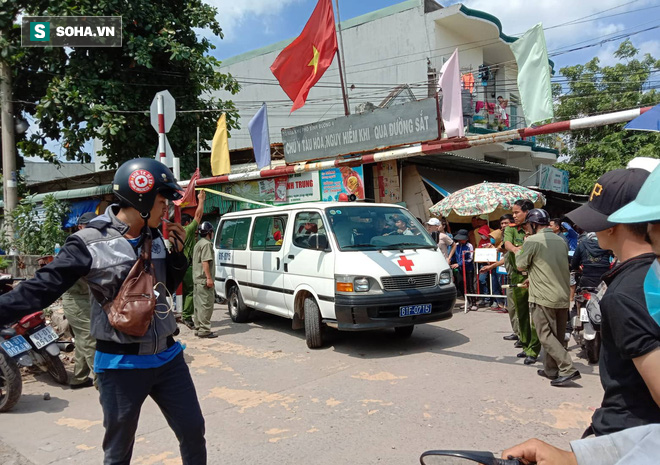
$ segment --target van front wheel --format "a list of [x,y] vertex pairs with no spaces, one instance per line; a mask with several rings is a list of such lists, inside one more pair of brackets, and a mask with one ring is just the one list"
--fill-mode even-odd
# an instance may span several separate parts
[[227,302],[230,316],[233,322],[244,323],[248,321],[249,314],[250,312],[249,308],[245,305],[239,290],[237,286],[233,285],[229,290],[227,296]]
[[322,337],[321,317],[318,305],[312,297],[307,297],[304,302],[304,318],[306,342],[308,347],[312,349],[322,347],[323,342]]

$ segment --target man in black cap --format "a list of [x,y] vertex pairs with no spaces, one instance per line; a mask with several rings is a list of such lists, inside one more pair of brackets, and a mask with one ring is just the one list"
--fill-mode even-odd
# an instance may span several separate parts
[[[456,287],[459,293],[474,294],[474,269],[473,265],[474,255],[474,248],[468,240],[468,231],[464,229],[460,229],[453,238],[456,243],[455,249],[452,258],[453,263],[451,267],[456,273]],[[476,297],[465,297],[465,306],[471,310],[477,310]]]
[[634,200],[650,172],[642,169],[620,169],[606,173],[600,177],[593,189],[588,203],[566,215],[584,230],[596,233],[601,248],[612,250],[619,261],[618,265],[602,277],[608,287],[599,303],[602,316],[601,331],[600,374],[604,392],[604,397],[600,408],[596,410],[592,418],[592,424],[585,434],[603,435],[642,425],[660,422],[660,399],[653,395],[650,386],[657,387],[659,367],[649,362],[648,355],[660,348],[660,327],[649,314],[644,296],[644,279],[655,257],[650,244],[646,242],[647,223],[619,224],[608,221],[608,216]]
[[[75,339],[75,356],[74,371],[70,383],[70,389],[78,389],[92,386],[93,364],[96,347],[96,342],[90,333],[90,298],[89,287],[84,280],[80,279],[66,292],[62,296],[63,311]],[[98,216],[95,212],[86,212],[79,217],[77,229],[82,231],[88,223]]]

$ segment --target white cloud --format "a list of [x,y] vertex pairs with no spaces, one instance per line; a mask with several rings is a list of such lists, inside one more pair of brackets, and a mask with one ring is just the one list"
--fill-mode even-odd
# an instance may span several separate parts
[[648,52],[653,58],[660,59],[660,40],[652,40],[650,41],[646,41],[639,44],[638,47],[640,51],[639,58],[642,58]]
[[599,60],[600,66],[610,66],[614,65],[618,63],[618,59],[614,56],[614,52],[618,49],[619,45],[618,43],[608,43],[596,49],[597,53],[596,55]]
[[217,8],[218,12],[216,18],[219,22],[225,36],[225,40],[230,42],[240,39],[241,33],[251,33],[248,31],[241,31],[241,25],[248,18],[260,18],[263,22],[263,28],[261,32],[268,32],[270,28],[268,22],[273,19],[292,4],[303,3],[303,0],[206,0],[205,3]]
[[[544,29],[576,19],[599,13],[622,4],[622,0],[537,0],[533,2],[526,0],[511,0],[496,2],[489,0],[463,0],[464,4],[469,7],[487,12],[495,16],[502,22],[504,33],[510,35],[521,34],[539,22],[543,23]],[[620,31],[626,28],[623,24],[632,14],[609,17],[608,18],[587,20],[578,24],[550,29],[545,32],[548,49],[551,53],[555,49],[602,36]],[[631,2],[613,10],[602,13],[603,17],[646,7],[657,2],[652,0],[642,0],[635,2]]]

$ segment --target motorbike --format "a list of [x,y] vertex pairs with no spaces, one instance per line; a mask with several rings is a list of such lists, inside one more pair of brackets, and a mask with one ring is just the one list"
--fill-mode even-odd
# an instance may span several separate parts
[[26,316],[10,327],[0,328],[0,412],[6,412],[13,408],[21,397],[22,391],[22,379],[20,367],[29,367],[35,365],[52,376],[59,384],[65,384],[68,379],[67,373],[59,355],[60,349],[57,344],[58,334],[46,323],[42,311]]
[[599,324],[592,320],[587,309],[590,302],[596,294],[596,289],[592,288],[581,288],[576,291],[574,311],[572,317],[573,336],[577,344],[584,349],[588,362],[593,364],[598,363],[600,348],[600,335]]
[[0,412],[5,412],[13,408],[18,401],[22,393],[22,380],[19,366],[17,361],[27,357],[26,363],[29,359],[24,352],[30,351],[30,346],[22,336],[16,335],[16,331],[12,328],[2,328],[0,331]]
[[[59,357],[60,349],[59,336],[46,320],[42,310],[25,316],[9,327],[0,329],[0,367],[2,375],[0,379],[0,412],[8,410],[17,402],[22,390],[22,384],[19,367],[25,367],[36,366],[43,371],[49,373],[54,380],[61,384],[66,384],[68,380],[68,375],[62,361]],[[12,291],[12,283],[23,280],[3,273],[0,277],[0,295]]]
[[59,356],[60,352],[60,347],[58,343],[59,336],[46,320],[43,311],[39,311],[25,316],[12,326],[18,336],[23,336],[30,346],[28,353],[31,363],[27,365],[20,363],[22,366],[30,366],[34,365],[44,372],[47,372],[58,384],[66,384],[68,380],[68,375],[62,361]]
[[475,451],[453,450],[431,450],[423,453],[420,457],[420,463],[423,465],[470,465],[470,463],[476,463],[484,465],[527,465],[527,463],[515,458],[511,459],[502,459],[496,458],[491,452]]

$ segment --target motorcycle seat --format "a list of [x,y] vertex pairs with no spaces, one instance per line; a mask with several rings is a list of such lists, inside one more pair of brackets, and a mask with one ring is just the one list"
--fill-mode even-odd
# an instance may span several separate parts
[[21,325],[28,322],[39,315],[42,320],[43,318],[43,311],[39,311],[25,316],[18,321],[18,324]]

